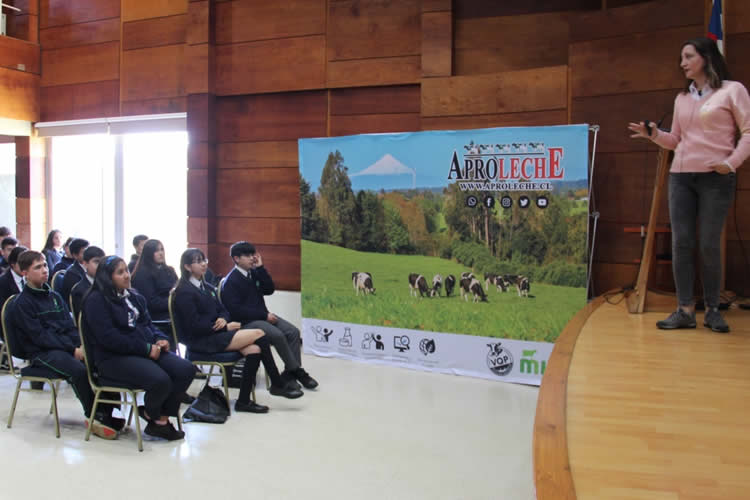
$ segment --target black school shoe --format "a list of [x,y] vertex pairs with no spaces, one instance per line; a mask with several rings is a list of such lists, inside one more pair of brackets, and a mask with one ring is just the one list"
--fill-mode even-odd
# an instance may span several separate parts
[[300,389],[303,387],[297,382],[295,374],[293,371],[285,370],[280,375],[284,386],[291,386],[296,389]]
[[180,440],[184,438],[185,432],[176,430],[170,422],[164,425],[159,425],[150,420],[143,432],[147,434],[147,435],[164,439],[168,441]]
[[303,396],[304,394],[301,390],[289,384],[282,387],[279,387],[272,384],[269,389],[270,394],[287,398],[288,399],[296,399]]
[[298,381],[307,389],[314,389],[318,387],[318,382],[309,375],[304,368],[300,367],[293,372],[293,374]]
[[245,403],[238,401],[235,404],[234,408],[236,412],[245,412],[262,414],[264,413],[268,413],[269,410],[269,406],[260,405],[253,401]]

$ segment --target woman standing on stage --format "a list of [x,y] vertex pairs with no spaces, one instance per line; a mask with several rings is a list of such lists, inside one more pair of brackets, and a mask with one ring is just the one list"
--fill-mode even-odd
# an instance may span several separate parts
[[736,171],[750,155],[750,97],[746,88],[739,82],[731,81],[726,63],[713,40],[702,37],[689,40],[683,44],[679,64],[687,79],[685,88],[676,98],[671,132],[666,132],[642,123],[629,123],[631,136],[648,138],[663,148],[675,151],[669,178],[669,206],[672,235],[673,271],[679,307],[667,319],[656,322],[659,329],[696,328],[695,303],[693,293],[695,276],[694,251],[698,225],[701,252],[705,310],[704,325],[715,332],[728,333],[730,328],[719,312],[721,269],[720,238],[725,219],[734,194],[736,183]]

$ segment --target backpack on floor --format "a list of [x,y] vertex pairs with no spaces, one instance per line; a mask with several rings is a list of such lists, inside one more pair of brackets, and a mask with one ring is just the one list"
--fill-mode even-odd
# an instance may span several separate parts
[[230,414],[230,410],[229,403],[223,391],[217,388],[205,385],[195,400],[185,412],[182,419],[187,422],[225,423]]

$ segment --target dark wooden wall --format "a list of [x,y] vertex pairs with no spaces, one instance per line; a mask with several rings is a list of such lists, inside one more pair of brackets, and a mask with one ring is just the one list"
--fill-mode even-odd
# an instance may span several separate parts
[[[299,219],[297,139],[360,133],[589,122],[601,125],[595,175],[595,208],[601,213],[593,279],[596,292],[634,283],[642,240],[623,229],[647,222],[657,148],[628,138],[627,121],[658,118],[670,109],[683,80],[677,69],[678,46],[687,38],[705,33],[708,0],[291,0],[277,3],[260,0],[42,0],[36,12],[29,0],[29,7],[13,28],[28,34],[36,21],[41,49],[38,113],[43,121],[131,114],[187,111],[190,136],[188,188],[189,243],[206,249],[218,273],[229,269],[228,247],[234,240],[247,239],[258,244],[281,289],[300,289]],[[750,293],[740,241],[749,247],[750,177],[740,169],[737,214],[730,217],[727,250],[727,288]],[[750,5],[744,0],[726,0],[728,60],[738,80],[750,85]]]

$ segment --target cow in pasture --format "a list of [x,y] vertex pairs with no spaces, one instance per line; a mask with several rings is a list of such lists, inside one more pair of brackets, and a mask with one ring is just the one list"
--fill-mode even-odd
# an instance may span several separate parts
[[466,271],[468,272],[462,272],[461,275],[461,279],[470,279],[474,278],[474,274],[472,272]]
[[442,285],[442,277],[440,274],[436,274],[433,278],[432,283],[432,288],[430,294],[433,298],[436,294],[438,296],[440,295],[439,291]]
[[445,279],[445,288],[446,296],[449,297],[453,291],[455,287],[456,283],[456,278],[451,274],[449,274]]
[[[480,282],[476,278],[472,278],[469,284],[469,289],[473,296],[473,302],[476,302],[480,300],[487,303],[487,298],[484,290]],[[468,292],[467,297],[468,299]]]
[[357,281],[358,277],[360,274],[364,274],[368,276],[372,279],[372,277],[371,273],[367,272],[362,272],[354,271],[356,272],[352,272],[352,279],[353,287],[356,291],[357,287]]
[[409,273],[409,279],[410,295],[417,296],[418,293],[421,298],[427,293],[429,297],[429,291],[426,279],[421,274],[413,273]]
[[461,297],[468,301],[468,296],[470,292],[470,286],[473,278],[463,277],[462,278],[459,283],[460,289]]
[[496,276],[494,280],[494,283],[496,287],[498,292],[505,292],[508,290],[508,286],[502,276]]
[[367,272],[356,272],[352,273],[352,277],[356,294],[359,295],[360,289],[363,293],[364,296],[370,293],[375,294],[375,288],[373,287],[373,283],[371,274]]
[[515,285],[519,297],[528,297],[530,290],[530,282],[529,278],[521,275],[504,275],[503,278],[505,280],[506,286]]
[[485,272],[484,275],[485,283],[485,287],[488,292],[490,284],[495,284],[497,276],[499,275],[497,275],[493,273],[489,273]]

